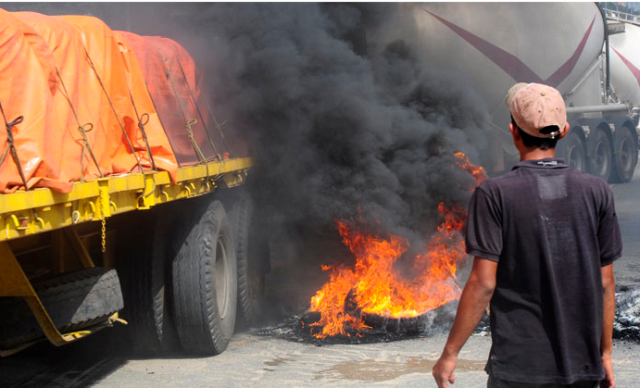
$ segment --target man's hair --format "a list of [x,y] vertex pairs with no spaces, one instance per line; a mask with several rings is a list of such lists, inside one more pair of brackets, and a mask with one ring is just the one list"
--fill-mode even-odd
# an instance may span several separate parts
[[[544,150],[555,149],[558,139],[557,137],[553,139],[549,138],[540,138],[532,136],[523,131],[516,123],[512,116],[511,118],[511,122],[513,125],[519,132],[525,146],[529,148],[535,147]],[[548,126],[540,129],[540,133],[547,134],[558,130],[557,126]]]

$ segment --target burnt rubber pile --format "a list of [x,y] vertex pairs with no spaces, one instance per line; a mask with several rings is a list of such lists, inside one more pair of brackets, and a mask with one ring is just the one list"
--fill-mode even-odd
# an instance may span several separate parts
[[614,331],[613,335],[615,339],[623,339],[640,341],[640,288],[628,290],[616,294],[616,312],[614,324]]
[[[253,330],[253,334],[279,338],[291,341],[309,343],[317,345],[330,344],[359,344],[389,342],[418,337],[446,333],[450,327],[455,316],[457,305],[455,301],[441,307],[414,318],[395,319],[373,315],[362,314],[361,316],[366,325],[371,327],[366,329],[347,331],[347,334],[324,338],[318,338],[312,335],[322,329],[311,325],[319,320],[319,313],[307,312],[292,315],[277,324]],[[640,288],[630,290],[626,289],[617,294],[617,302],[613,336],[615,339],[640,341]],[[490,317],[485,314],[474,332],[480,335],[490,335]]]

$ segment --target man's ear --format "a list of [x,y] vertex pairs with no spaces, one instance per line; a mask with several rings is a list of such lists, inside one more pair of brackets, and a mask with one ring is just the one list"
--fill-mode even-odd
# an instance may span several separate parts
[[519,132],[513,124],[512,121],[509,125],[509,129],[512,135],[514,141],[521,139],[519,138],[521,137]]
[[567,122],[565,125],[564,129],[558,139],[561,139],[566,136],[569,131],[570,127],[570,124]]

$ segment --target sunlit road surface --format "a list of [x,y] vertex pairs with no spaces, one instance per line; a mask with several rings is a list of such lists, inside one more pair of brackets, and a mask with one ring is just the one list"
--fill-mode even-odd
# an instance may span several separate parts
[[[57,349],[44,343],[11,357],[0,359],[0,387],[107,387],[112,388],[137,387],[209,387],[213,388],[236,387],[436,387],[430,371],[446,339],[446,334],[386,343],[359,345],[331,345],[319,346],[244,333],[236,334],[227,351],[217,357],[201,358],[184,358],[140,359],[129,354],[123,328],[114,328],[72,345]],[[633,181],[627,184],[612,185],[625,246],[624,256],[614,265],[618,286],[640,287],[640,169],[637,169]],[[486,386],[484,366],[490,347],[490,337],[474,335],[465,346],[460,356],[455,387],[474,388]],[[637,387],[640,380],[640,343],[614,341],[614,365],[618,387],[624,388]]]

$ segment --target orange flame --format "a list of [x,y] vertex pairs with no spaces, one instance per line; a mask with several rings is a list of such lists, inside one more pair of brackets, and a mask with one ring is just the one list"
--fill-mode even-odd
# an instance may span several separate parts
[[[476,186],[483,182],[486,178],[486,173],[483,167],[472,164],[464,153],[460,152],[453,153],[458,160],[457,162],[458,166],[465,170],[474,177],[476,181]],[[475,188],[471,188],[472,190]]]
[[[402,237],[391,235],[386,239],[350,228],[343,222],[337,220],[337,227],[344,243],[355,256],[356,262],[352,269],[343,265],[322,266],[323,271],[330,271],[330,279],[311,299],[310,312],[320,312],[320,319],[310,325],[316,338],[341,335],[346,336],[362,336],[361,331],[369,328],[364,321],[362,313],[394,318],[416,317],[458,298],[461,290],[456,282],[457,265],[465,258],[464,242],[460,232],[464,226],[467,212],[456,204],[448,207],[440,203],[437,210],[444,220],[427,243],[427,252],[414,258],[412,264],[413,278],[407,279],[394,270],[394,264],[409,247],[409,243]],[[486,178],[483,167],[472,165],[463,153],[459,152],[454,155],[459,160],[455,163],[473,176],[478,184]]]

